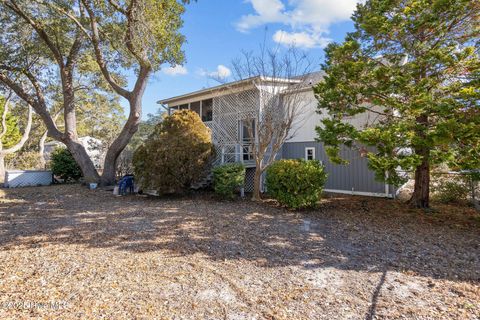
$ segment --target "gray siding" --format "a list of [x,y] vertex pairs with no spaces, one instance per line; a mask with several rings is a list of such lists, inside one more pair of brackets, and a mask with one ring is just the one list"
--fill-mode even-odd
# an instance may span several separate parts
[[374,172],[367,168],[367,158],[362,158],[357,152],[346,147],[341,148],[341,157],[350,161],[349,165],[337,165],[330,162],[324,148],[323,143],[319,142],[292,142],[283,144],[282,157],[285,159],[292,159],[305,158],[305,148],[310,147],[315,147],[315,158],[323,162],[328,174],[328,178],[325,189],[339,190],[361,192],[380,193],[385,194],[385,184],[375,180]]

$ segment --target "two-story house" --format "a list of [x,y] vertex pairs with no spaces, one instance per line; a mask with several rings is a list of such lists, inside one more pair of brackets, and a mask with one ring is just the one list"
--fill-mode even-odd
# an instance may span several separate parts
[[[376,181],[373,171],[369,170],[366,159],[356,150],[352,150],[346,147],[342,148],[341,156],[349,161],[349,165],[339,165],[331,163],[326,155],[323,143],[316,141],[316,134],[315,127],[321,124],[321,119],[327,115],[317,114],[317,106],[318,102],[314,95],[313,86],[322,79],[322,73],[318,72],[299,79],[273,79],[265,77],[254,77],[209,88],[157,101],[171,113],[177,110],[188,109],[198,113],[204,122],[212,131],[212,140],[217,151],[216,166],[223,163],[242,162],[247,166],[245,191],[251,191],[255,166],[254,158],[251,152],[252,138],[248,131],[248,126],[262,108],[263,101],[261,97],[264,92],[288,93],[291,86],[295,85],[296,95],[301,99],[295,98],[302,104],[301,113],[292,128],[293,135],[286,140],[277,156],[278,159],[293,159],[302,158],[308,160],[316,159],[322,161],[328,174],[328,179],[324,190],[330,192],[391,197],[394,191],[393,187],[381,182]],[[369,115],[362,115],[349,120],[356,125],[361,125],[371,120]],[[298,81],[302,81],[303,85],[299,86]]]

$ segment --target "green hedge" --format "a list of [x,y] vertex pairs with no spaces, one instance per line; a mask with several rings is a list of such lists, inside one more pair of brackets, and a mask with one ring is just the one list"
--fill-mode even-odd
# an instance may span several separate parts
[[59,177],[66,182],[71,181],[78,181],[82,176],[82,172],[80,168],[72,155],[68,149],[64,148],[57,148],[51,153],[50,167],[54,175]]
[[213,169],[213,177],[214,187],[215,193],[219,195],[224,198],[231,199],[233,198],[235,193],[238,189],[240,187],[244,185],[245,175],[245,165],[237,163],[232,163],[219,166]]
[[302,208],[315,207],[320,199],[327,176],[323,166],[319,161],[313,160],[308,161],[302,160],[280,160],[275,162],[267,169],[266,180],[266,185],[268,194],[285,206],[291,209],[297,209]]

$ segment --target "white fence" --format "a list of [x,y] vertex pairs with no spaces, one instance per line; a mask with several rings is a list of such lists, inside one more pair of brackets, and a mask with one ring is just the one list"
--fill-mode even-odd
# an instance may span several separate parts
[[52,171],[24,170],[10,170],[5,172],[5,181],[4,186],[10,188],[22,187],[31,186],[50,185],[52,182]]

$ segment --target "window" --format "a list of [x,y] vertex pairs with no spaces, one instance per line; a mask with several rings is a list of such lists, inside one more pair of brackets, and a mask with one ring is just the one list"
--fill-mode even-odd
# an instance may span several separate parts
[[[252,145],[255,140],[255,119],[247,119],[245,120],[239,120],[239,137],[241,142],[242,148],[242,157],[243,161],[250,161],[254,160],[253,149]],[[250,133],[253,133],[253,137],[251,137]]]
[[313,147],[309,147],[305,148],[305,160],[315,160],[315,148]]
[[212,99],[202,100],[202,121],[206,122],[211,121],[212,121],[213,117],[213,101]]
[[200,101],[196,101],[191,103],[190,104],[190,110],[194,111],[195,112],[201,117],[201,114],[200,111],[201,113],[200,109],[201,111],[200,105]]

